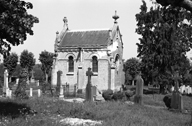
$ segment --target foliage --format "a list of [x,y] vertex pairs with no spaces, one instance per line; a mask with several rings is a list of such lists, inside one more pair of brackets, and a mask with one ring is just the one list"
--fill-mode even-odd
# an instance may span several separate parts
[[33,68],[34,64],[35,66],[35,61],[34,54],[32,52],[28,52],[28,50],[25,50],[21,53],[20,58],[20,64],[22,68],[27,68],[28,70],[29,73]]
[[[52,67],[53,63],[53,58],[54,54],[49,52],[45,50],[44,52],[43,50],[39,56],[39,59],[42,65],[41,70],[42,68],[42,70],[46,77],[46,75],[48,75]],[[47,77],[46,80],[48,79]]]
[[35,81],[36,80],[40,80],[38,81],[42,82],[44,78],[44,74],[41,69],[41,64],[35,64],[33,68],[34,74]]
[[140,70],[141,64],[139,60],[140,59],[135,58],[131,58],[127,60],[124,64],[124,68],[123,69],[125,73],[125,84],[129,83],[130,79],[131,81],[135,79],[136,74],[138,74]]
[[147,11],[147,7],[145,1],[143,1],[143,5],[141,5],[141,12],[136,15],[137,26],[136,33],[141,35],[140,42],[141,43],[137,43],[138,49],[138,56],[141,60],[142,67],[141,68],[142,72],[147,79],[152,83],[156,81],[160,83],[171,83],[167,80],[171,80],[173,74],[175,70],[179,70],[181,74],[189,68],[186,67],[182,67],[184,62],[187,60],[186,56],[186,52],[189,51],[192,46],[191,40],[192,40],[192,26],[190,22],[191,22],[192,17],[191,13],[182,8],[169,6],[163,7],[159,6],[151,7],[149,11]]
[[27,9],[32,9],[33,7],[32,3],[19,0],[0,0],[0,42],[1,44],[0,49],[0,53],[4,55],[6,57],[11,49],[11,45],[16,46],[20,45],[18,44],[23,44],[23,40],[24,42],[27,38],[27,34],[32,35],[33,35],[33,31],[32,28],[34,24],[39,22],[38,18],[33,16],[33,15],[27,13]]
[[10,78],[16,69],[18,61],[18,55],[15,53],[11,53],[10,55],[5,58],[4,59],[3,64],[4,62],[4,67],[8,70],[9,76]]
[[132,77],[133,78],[135,78],[135,75],[139,73],[140,69],[140,63],[139,59],[135,58],[131,58],[127,60],[124,65],[124,71],[129,73]]

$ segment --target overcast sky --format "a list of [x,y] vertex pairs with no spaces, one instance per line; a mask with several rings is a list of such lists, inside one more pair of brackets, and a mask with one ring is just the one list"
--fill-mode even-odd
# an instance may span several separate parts
[[[136,25],[135,14],[140,12],[140,6],[143,2],[140,0],[25,0],[33,4],[33,9],[27,11],[31,14],[39,18],[39,23],[34,25],[33,30],[35,35],[31,36],[28,36],[26,40],[23,45],[20,45],[16,47],[12,47],[12,51],[17,53],[19,55],[25,48],[29,51],[34,53],[37,62],[41,51],[46,50],[54,53],[54,43],[56,35],[56,31],[61,31],[63,27],[63,18],[66,16],[68,20],[68,25],[70,30],[91,29],[95,29],[112,28],[114,21],[111,17],[115,14],[115,10],[117,10],[117,15],[119,15],[118,23],[120,27],[121,34],[123,35],[124,51],[123,57],[126,61],[129,58],[137,56],[137,48],[136,43],[140,41],[138,41],[139,36],[135,33]],[[151,4],[150,0],[146,0],[147,4]]]

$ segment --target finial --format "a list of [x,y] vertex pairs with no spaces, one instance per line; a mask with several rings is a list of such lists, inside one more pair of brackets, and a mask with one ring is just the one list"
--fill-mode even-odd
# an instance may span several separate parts
[[56,34],[57,35],[60,33],[57,31]]
[[67,24],[68,21],[66,16],[65,18],[64,16],[63,20],[64,24]]
[[115,20],[114,23],[118,23],[117,22],[116,20],[120,17],[116,14],[117,12],[115,9],[115,15],[111,17]]

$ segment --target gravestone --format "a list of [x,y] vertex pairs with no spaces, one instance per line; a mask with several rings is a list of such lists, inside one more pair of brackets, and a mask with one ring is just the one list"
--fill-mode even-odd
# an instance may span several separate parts
[[144,82],[141,76],[141,73],[139,73],[136,77],[136,93],[134,98],[134,102],[141,105],[143,104],[143,88]]
[[31,87],[30,90],[29,96],[32,97],[33,95],[33,89]]
[[16,85],[18,85],[19,79],[18,77],[16,80]]
[[36,80],[36,85],[39,86],[39,80]]
[[96,86],[92,86],[92,93],[94,101],[96,100],[97,94],[97,87]]
[[86,76],[88,76],[88,80],[86,88],[86,98],[85,96],[86,99],[84,100],[91,102],[93,101],[92,86],[91,81],[91,76],[93,75],[93,71],[92,73],[91,68],[88,68],[88,71],[86,72]]
[[38,94],[38,97],[42,96],[41,95],[41,90],[39,89],[37,90]]
[[60,93],[59,98],[61,99],[65,98],[64,97],[63,85],[61,83],[60,88]]
[[62,71],[57,71],[57,89],[56,90],[57,94],[60,94],[60,89],[61,81],[61,77]]
[[8,79],[8,73],[7,68],[4,72],[4,84],[3,91],[6,96],[7,97],[9,93]]
[[181,111],[183,110],[183,101],[181,93],[179,91],[179,85],[178,81],[180,77],[179,78],[179,73],[177,70],[174,74],[174,85],[175,83],[174,87],[174,91],[172,92],[171,103],[171,108],[174,109]]

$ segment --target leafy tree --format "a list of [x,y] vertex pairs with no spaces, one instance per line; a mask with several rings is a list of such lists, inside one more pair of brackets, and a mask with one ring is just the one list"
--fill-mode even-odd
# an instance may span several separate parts
[[163,6],[169,6],[167,5],[182,7],[188,10],[192,11],[192,0],[157,0],[155,1]]
[[29,73],[33,68],[34,64],[35,66],[35,61],[34,54],[32,52],[28,52],[28,50],[25,50],[21,53],[20,58],[20,64],[22,68],[27,68],[28,70]]
[[8,71],[9,75],[9,79],[15,71],[16,67],[17,67],[18,59],[18,55],[15,53],[11,53],[11,55],[7,56],[9,57],[4,58],[4,66]]
[[23,40],[24,42],[27,38],[27,34],[32,35],[33,35],[32,26],[33,28],[34,23],[38,23],[39,22],[38,18],[33,16],[33,15],[27,13],[27,9],[32,9],[33,7],[32,3],[19,0],[0,0],[0,42],[1,44],[0,49],[0,53],[4,55],[6,57],[11,49],[11,45],[14,46],[18,46],[19,44],[23,44]]
[[124,69],[126,78],[125,81],[127,83],[130,81],[128,80],[134,81],[136,74],[138,74],[140,70],[140,66],[141,66],[139,59],[135,58],[131,58],[127,60],[124,64]]
[[40,81],[41,82],[42,82],[44,78],[44,74],[41,69],[41,64],[35,64],[34,68],[33,66],[34,74],[35,79]]
[[142,36],[140,39],[140,43],[137,43],[138,49],[138,57],[141,58],[142,66],[143,73],[149,74],[145,76],[150,76],[151,80],[158,81],[160,85],[160,89],[164,87],[161,85],[171,78],[175,71],[175,70],[179,70],[181,73],[181,67],[183,63],[186,59],[186,52],[189,51],[192,46],[191,39],[192,41],[192,30],[191,23],[184,22],[184,20],[191,22],[192,17],[191,13],[179,7],[174,7],[170,6],[164,7],[159,6],[155,7],[151,7],[149,11],[147,11],[147,7],[145,1],[143,1],[143,5],[141,5],[141,13],[136,14],[137,26],[136,33]]
[[39,54],[39,59],[42,65],[41,68],[45,76],[46,82],[47,84],[48,82],[48,75],[52,67],[53,63],[53,58],[54,54],[47,51],[42,51],[40,55]]

